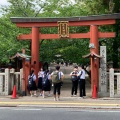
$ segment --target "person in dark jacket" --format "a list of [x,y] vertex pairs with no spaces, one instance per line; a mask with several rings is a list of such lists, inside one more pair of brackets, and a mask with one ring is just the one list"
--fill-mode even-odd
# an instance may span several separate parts
[[29,77],[28,75],[28,80],[31,76],[32,78],[32,85],[27,87],[29,87],[31,98],[33,95],[33,91],[35,96],[36,96],[37,87],[36,86],[36,81],[35,83],[36,79],[36,75],[34,74],[34,70],[31,70]]

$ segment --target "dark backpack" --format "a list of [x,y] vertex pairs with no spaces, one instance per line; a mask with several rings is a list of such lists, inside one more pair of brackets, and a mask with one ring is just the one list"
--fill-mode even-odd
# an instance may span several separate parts
[[61,81],[61,72],[59,77],[59,72],[58,71],[54,71],[52,77],[52,83],[60,83]]
[[42,85],[46,85],[48,81],[48,75],[45,74],[43,78],[42,79]]
[[29,77],[28,82],[28,86],[31,87],[32,87],[33,81],[33,76],[35,75],[33,75]]
[[74,81],[78,80],[78,77],[76,76],[71,76],[71,80]]
[[78,74],[75,72],[71,73],[73,74],[77,74],[76,75],[72,75],[71,78],[72,81],[74,81],[78,80],[78,76],[75,76]]

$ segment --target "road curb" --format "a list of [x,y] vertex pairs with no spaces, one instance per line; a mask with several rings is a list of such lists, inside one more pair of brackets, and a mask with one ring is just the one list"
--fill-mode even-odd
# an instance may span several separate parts
[[71,106],[65,106],[59,105],[61,106],[57,105],[48,105],[50,106],[46,105],[0,105],[0,109],[2,107],[26,107],[24,108],[28,107],[26,108],[30,107],[41,108],[74,108],[86,110],[86,109],[89,110],[120,110],[120,107],[115,107],[117,106],[112,107],[102,106],[73,106],[75,105]]
[[108,104],[104,103],[92,103],[86,102],[88,103],[84,102],[80,103],[76,102],[66,102],[68,103],[64,102],[57,101],[55,102],[51,102],[47,101],[49,102],[0,102],[0,107],[40,107],[45,108],[43,107],[48,108],[79,108],[83,109],[81,108],[88,109],[120,109],[120,104],[108,103],[110,104],[106,103]]
[[17,105],[0,105],[0,107],[17,107]]

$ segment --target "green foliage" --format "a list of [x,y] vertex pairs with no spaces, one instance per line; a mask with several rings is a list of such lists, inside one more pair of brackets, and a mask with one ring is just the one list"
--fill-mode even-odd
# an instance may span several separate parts
[[[15,24],[11,23],[10,18],[11,17],[67,17],[80,16],[95,15],[102,14],[115,13],[120,12],[120,1],[118,0],[44,0],[13,0],[9,0],[7,1],[11,4],[8,6],[1,6],[0,9],[2,13],[2,15],[0,19],[1,26],[0,27],[0,63],[7,63],[9,62],[9,58],[18,52],[22,52],[21,51],[22,48],[26,48],[26,51],[29,56],[30,54],[30,41],[25,41],[19,40],[18,41],[16,37],[20,34],[26,34],[31,33],[31,29],[29,28],[24,29],[22,28],[17,28]],[[82,56],[89,53],[89,40],[85,39],[66,39],[62,40],[41,40],[40,43],[40,61],[44,61],[50,62],[56,59],[54,55],[60,54],[65,61],[69,61],[74,62],[79,64],[83,63],[85,64],[90,61],[88,60],[90,59],[83,59]],[[115,31],[116,33],[116,38],[114,39],[105,39],[103,38],[99,40],[101,45],[106,45],[107,47],[107,53],[108,58],[106,58],[110,61],[114,61],[114,63],[118,63],[118,64],[114,65],[118,67],[119,63],[120,54],[119,54],[118,50],[120,50],[119,45],[120,47],[119,37],[120,39],[120,33],[119,29],[120,23],[118,20],[116,26],[105,26],[99,27],[99,31],[104,32],[111,31]],[[76,27],[72,26],[74,27],[70,27],[70,33],[82,33],[89,32],[89,27]],[[58,33],[58,32],[57,28],[41,28],[40,31],[42,33]],[[117,41],[117,45],[116,47],[116,43]],[[118,59],[115,58],[117,57]]]
[[[82,56],[88,53],[89,51],[88,46],[89,40],[82,40],[78,39],[80,40],[72,39],[74,40],[56,40],[44,41],[44,44],[42,44],[40,51],[42,58],[41,56],[41,61],[45,61],[49,62],[54,60],[58,60],[55,57],[55,55],[59,55],[63,56],[60,58],[63,59],[65,61],[71,61],[73,63],[79,63],[77,64],[85,63],[89,62],[89,61],[82,58]],[[86,44],[87,42],[87,46]],[[47,49],[46,47],[47,45]]]

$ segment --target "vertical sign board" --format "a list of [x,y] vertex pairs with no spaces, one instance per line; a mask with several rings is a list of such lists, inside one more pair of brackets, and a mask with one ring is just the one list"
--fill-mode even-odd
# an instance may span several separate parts
[[68,38],[69,36],[69,22],[67,21],[58,21],[58,33],[60,38]]
[[106,46],[100,46],[100,56],[102,56],[102,58],[100,60],[100,84],[99,82],[100,86],[100,91],[103,92],[107,92],[107,85],[108,87],[107,82],[107,74],[106,61]]

